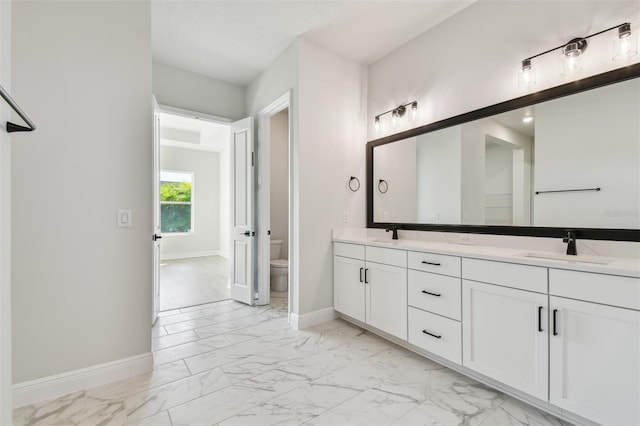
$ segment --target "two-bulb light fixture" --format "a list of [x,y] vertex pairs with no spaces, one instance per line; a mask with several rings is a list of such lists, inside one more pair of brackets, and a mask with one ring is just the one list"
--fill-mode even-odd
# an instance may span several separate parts
[[406,115],[409,121],[415,121],[417,117],[418,104],[416,100],[384,112],[375,116],[374,123],[375,131],[380,133],[381,127],[381,117],[387,114],[391,113],[391,117],[392,125],[394,129],[398,126],[400,120]]
[[611,59],[615,61],[626,59],[637,54],[637,39],[631,35],[631,23],[624,23],[582,38],[574,38],[564,45],[554,48],[530,57],[523,60],[521,70],[518,77],[519,87],[533,87],[536,83],[536,74],[532,64],[533,59],[560,49],[562,62],[561,67],[561,75],[568,76],[578,73],[583,70],[581,62],[582,56],[588,46],[588,39],[595,36],[617,29],[617,35],[613,42],[613,47]]

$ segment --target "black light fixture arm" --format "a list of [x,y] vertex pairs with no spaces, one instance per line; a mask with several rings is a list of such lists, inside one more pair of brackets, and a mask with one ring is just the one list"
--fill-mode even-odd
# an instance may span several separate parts
[[22,110],[13,99],[5,90],[1,85],[0,87],[0,95],[11,107],[24,121],[29,127],[27,127],[20,125],[7,121],[6,126],[6,130],[8,133],[17,132],[27,132],[32,131],[36,129],[35,125]]
[[417,101],[413,101],[402,105],[400,105],[394,108],[379,114],[375,116],[375,119],[379,119],[382,116],[389,113],[396,113],[400,116],[404,115],[405,111],[406,111],[406,107],[410,106],[414,107],[414,105],[417,109]]
[[553,51],[564,48],[566,46],[571,43],[579,42],[615,29],[625,26],[630,26],[630,23],[626,22],[626,23],[619,24],[601,31],[595,33],[584,37],[575,38],[564,44],[560,46],[556,47],[535,55],[526,58],[522,61],[523,63],[544,55]]

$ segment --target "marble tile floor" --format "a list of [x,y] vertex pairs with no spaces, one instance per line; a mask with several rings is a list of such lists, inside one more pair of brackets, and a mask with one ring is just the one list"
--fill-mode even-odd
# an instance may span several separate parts
[[250,307],[231,301],[226,301],[165,312],[154,328],[154,371],[150,373],[14,410],[14,425],[277,425],[524,425],[537,426],[566,424],[558,419],[341,320],[331,321],[306,330],[292,330],[287,323],[286,298],[272,296],[271,306]]

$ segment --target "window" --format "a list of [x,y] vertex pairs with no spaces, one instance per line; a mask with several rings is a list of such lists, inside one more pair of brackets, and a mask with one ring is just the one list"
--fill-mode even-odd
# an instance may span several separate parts
[[193,211],[192,207],[193,199],[193,173],[189,172],[161,171],[160,182],[161,225],[161,233],[189,233],[193,231]]

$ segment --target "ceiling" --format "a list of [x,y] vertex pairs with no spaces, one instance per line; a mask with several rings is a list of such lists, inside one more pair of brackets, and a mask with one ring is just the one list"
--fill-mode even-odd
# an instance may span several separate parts
[[296,37],[303,36],[310,41],[350,59],[366,64],[374,62],[413,38],[472,4],[475,0],[339,0],[301,0],[291,1],[269,0],[152,0],[152,48],[155,61],[239,85],[246,85],[259,75]]

